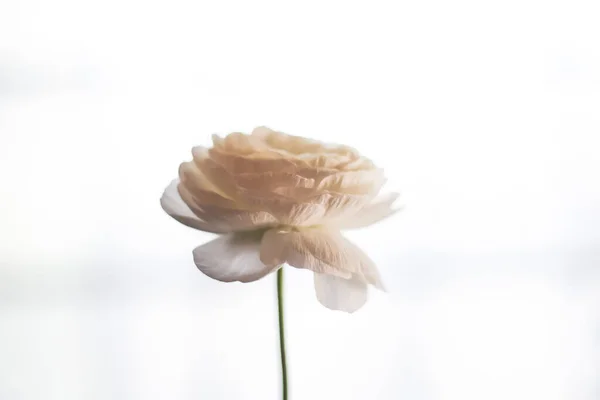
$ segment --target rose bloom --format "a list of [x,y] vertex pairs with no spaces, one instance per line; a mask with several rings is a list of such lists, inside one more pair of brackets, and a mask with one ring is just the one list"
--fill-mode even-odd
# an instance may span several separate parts
[[371,258],[340,234],[341,230],[365,227],[386,218],[398,210],[392,206],[399,194],[393,193],[376,197],[385,181],[383,171],[351,147],[324,143],[259,127],[250,134],[232,133],[223,138],[213,134],[213,148],[193,147],[193,161],[181,163],[179,177],[167,187],[161,199],[161,206],[168,214],[181,223],[193,228],[222,235],[218,238],[196,248],[193,252],[194,262],[201,272],[214,279],[225,282],[249,282],[257,280],[281,268],[283,264],[313,271],[316,294],[319,302],[330,309],[354,312],[366,302],[368,284],[384,290],[379,273]]

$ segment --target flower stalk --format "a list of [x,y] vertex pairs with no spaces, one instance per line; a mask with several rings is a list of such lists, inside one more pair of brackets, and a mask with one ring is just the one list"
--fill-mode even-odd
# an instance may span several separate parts
[[278,269],[277,276],[277,288],[278,310],[279,338],[281,363],[282,377],[282,400],[288,400],[288,392],[287,369],[286,361],[285,340],[284,318],[283,303],[283,267]]

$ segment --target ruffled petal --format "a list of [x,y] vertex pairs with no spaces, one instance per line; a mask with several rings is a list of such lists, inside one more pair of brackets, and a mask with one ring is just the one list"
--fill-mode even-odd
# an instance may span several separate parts
[[268,265],[277,265],[285,263],[291,266],[342,277],[350,278],[353,272],[359,272],[358,266],[350,261],[350,255],[345,252],[344,243],[340,239],[339,234],[318,229],[294,230],[287,228],[274,228],[264,234],[261,246],[261,260]]
[[311,199],[307,201],[300,201],[297,199],[273,192],[253,190],[254,191],[244,190],[239,192],[239,201],[246,205],[249,209],[262,210],[272,215],[281,225],[300,226],[309,226],[321,223],[327,210],[326,202],[327,198],[315,199]]
[[344,220],[350,216],[355,214],[371,201],[373,195],[333,194],[328,195],[326,203],[326,210],[323,219],[323,224],[326,224],[330,221]]
[[315,181],[293,173],[286,172],[272,171],[273,172],[261,173],[243,173],[235,175],[233,178],[236,184],[240,187],[247,190],[254,190],[271,191],[276,192],[280,189],[285,189],[289,191],[299,187],[312,189],[316,186]]
[[217,148],[212,148],[208,150],[211,159],[219,164],[230,173],[234,174],[241,173],[262,173],[274,171],[293,172],[297,169],[299,165],[307,167],[307,163],[300,160],[295,160],[279,157],[275,157],[271,154],[267,157],[261,157],[260,153],[246,156],[235,153],[227,153]]
[[368,226],[384,220],[402,209],[401,207],[396,207],[392,204],[398,199],[399,195],[398,193],[388,193],[377,198],[372,202],[361,209],[355,215],[350,215],[343,219],[340,219],[338,223],[334,224],[341,229],[356,229]]
[[194,162],[185,162],[180,165],[179,172],[179,176],[182,183],[194,198],[197,204],[202,205],[206,204],[229,208],[236,208],[236,202],[228,197],[213,184],[209,178],[205,176],[203,172],[198,167]]
[[208,149],[201,147],[194,147],[192,150],[195,164],[198,168],[216,188],[228,198],[237,199],[236,195],[238,188],[231,174],[223,167],[218,163],[210,158],[208,155]]
[[[323,153],[323,143],[315,140],[293,135],[289,135],[281,132],[275,131],[267,127],[262,126],[262,127],[255,128],[251,134],[254,137],[258,138],[273,148],[283,150],[291,154],[314,154],[318,155]],[[340,148],[343,146],[336,146]]]
[[351,254],[352,260],[358,265],[352,268],[360,270],[354,276],[372,285],[378,289],[384,291],[386,290],[380,275],[378,269],[372,259],[357,246],[347,239],[341,236],[346,253]]
[[[249,209],[263,210],[268,212],[276,218],[281,224],[302,227],[328,224],[329,220],[341,221],[349,216],[354,215],[370,201],[371,196],[356,195],[335,193],[324,193],[302,198],[293,197],[282,194],[272,192],[252,190],[244,190],[239,192],[239,201],[246,205]],[[297,191],[302,191],[302,188],[296,188]]]
[[340,161],[344,162],[353,161],[361,157],[359,153],[353,147],[337,144],[327,143],[299,136],[291,135],[276,131],[264,126],[253,130],[251,136],[261,139],[265,143],[272,148],[283,151],[287,154],[305,158],[311,160],[311,164],[315,166],[325,167],[332,163],[338,165]]
[[[304,199],[326,193],[334,195],[368,195],[378,193],[385,181],[383,170],[377,169],[362,171],[336,171],[315,169],[313,174],[305,168],[292,172],[273,171],[262,173],[243,173],[232,175],[229,179],[235,182],[238,187],[244,190],[270,192],[298,199]],[[314,177],[310,178],[301,174]]]
[[314,278],[315,291],[318,301],[324,306],[330,309],[352,313],[356,311],[364,305],[367,299],[367,285],[361,279],[356,276],[350,279],[346,279],[325,274],[315,273]]
[[192,211],[182,199],[178,191],[179,180],[175,178],[165,190],[160,200],[161,206],[166,213],[179,222],[189,227],[200,230],[213,233],[223,233],[229,231],[221,226],[211,224],[201,219],[196,215]]
[[262,233],[252,232],[250,233],[239,233],[223,236],[198,247],[193,251],[194,261],[200,271],[211,278],[224,282],[231,282],[236,281],[245,282],[249,282],[257,280],[278,269],[279,265],[273,266],[267,266],[261,262],[259,254]]
[[317,189],[322,190],[326,190],[332,192],[364,195],[367,194],[378,193],[385,181],[384,173],[382,169],[371,169],[369,170],[347,171],[342,171],[325,177],[319,181]]
[[361,249],[345,238],[339,232],[315,228],[298,230],[290,228],[272,228],[265,233],[261,245],[261,259],[264,264],[273,266],[285,263],[297,268],[307,269],[317,272],[342,277],[347,279],[352,278],[358,279],[366,284],[370,284],[381,290],[385,290],[381,277],[375,264]]
[[[266,212],[231,209],[210,205],[199,205],[196,200],[185,187],[175,179],[166,191],[161,202],[165,211],[180,222],[200,230],[216,233],[223,233],[238,232],[254,230],[259,230],[271,227],[277,224],[277,220],[273,216]],[[176,211],[175,206],[185,211]],[[167,210],[166,205],[170,207]]]
[[209,152],[211,157],[225,167],[231,173],[279,171],[293,172],[299,168],[307,167],[316,169],[331,168],[342,170],[368,169],[374,167],[372,163],[363,157],[354,149],[348,146],[327,143],[277,132],[265,127],[259,127],[253,131],[251,135],[247,135],[240,133],[232,133],[222,138],[213,134],[213,147]]
[[268,212],[262,211],[255,211],[231,209],[227,209],[214,206],[207,205],[197,208],[195,211],[197,215],[207,222],[227,228],[229,232],[235,232],[253,230],[259,230],[275,226],[279,223],[276,218]]

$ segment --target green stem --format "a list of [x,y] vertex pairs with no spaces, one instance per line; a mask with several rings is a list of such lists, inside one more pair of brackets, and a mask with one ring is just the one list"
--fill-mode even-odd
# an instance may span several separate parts
[[285,349],[284,326],[283,299],[283,267],[280,267],[277,273],[277,286],[278,308],[279,333],[280,353],[281,358],[282,380],[282,396],[283,400],[287,400],[288,396],[287,381],[287,377],[286,354]]

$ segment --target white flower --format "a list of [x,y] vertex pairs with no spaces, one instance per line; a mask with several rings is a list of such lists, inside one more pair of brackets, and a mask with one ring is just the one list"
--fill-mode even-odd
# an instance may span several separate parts
[[398,210],[392,206],[398,195],[394,193],[375,198],[385,181],[383,171],[350,147],[323,143],[274,131],[261,126],[250,134],[232,133],[223,138],[213,134],[213,148],[196,147],[192,149],[193,161],[181,163],[179,177],[168,186],[161,199],[162,208],[177,221],[193,228],[223,235],[197,248],[193,252],[195,264],[207,276],[223,282],[252,282],[276,270],[284,264],[313,271],[316,294],[319,301],[327,308],[349,312],[357,311],[366,301],[368,284],[384,289],[376,267],[369,257],[340,234],[340,230],[364,227],[380,221]]

